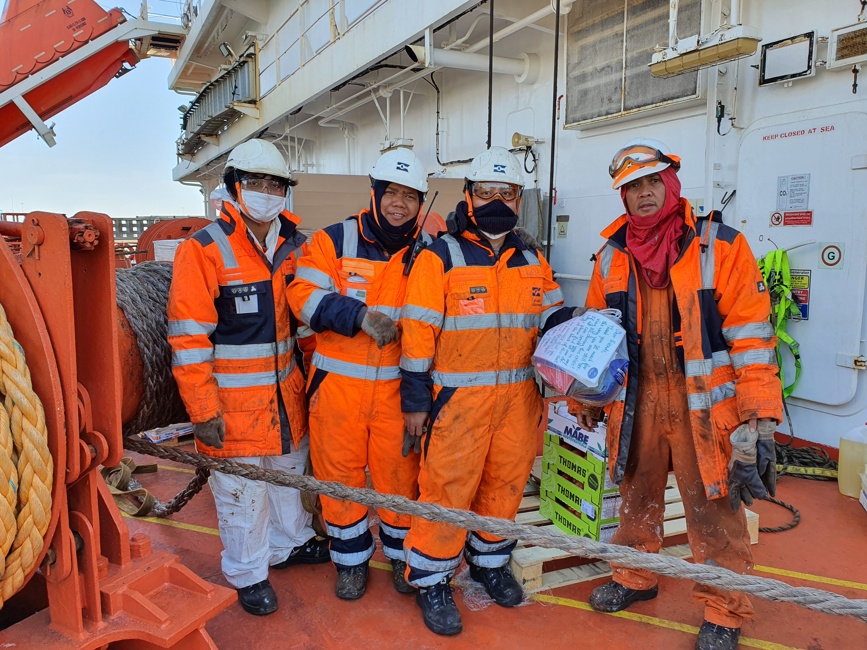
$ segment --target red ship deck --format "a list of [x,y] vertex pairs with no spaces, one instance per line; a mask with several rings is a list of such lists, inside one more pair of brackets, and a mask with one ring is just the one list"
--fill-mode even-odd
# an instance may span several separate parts
[[[464,631],[455,637],[441,637],[427,631],[413,597],[396,593],[391,586],[390,567],[379,551],[374,559],[367,593],[360,601],[348,602],[337,599],[333,592],[336,572],[332,565],[302,566],[271,572],[270,579],[278,595],[280,609],[266,618],[247,615],[236,602],[206,625],[220,650],[254,648],[313,650],[339,648],[388,650],[410,648],[513,648],[555,650],[576,648],[668,650],[693,649],[703,609],[692,601],[689,581],[661,577],[658,599],[634,605],[629,611],[609,616],[591,611],[587,601],[592,589],[605,581],[606,577],[532,594],[526,605],[508,610],[492,604],[473,611],[474,596],[457,587],[454,595],[463,616]],[[824,589],[855,599],[867,599],[867,514],[858,502],[838,494],[837,483],[782,477],[777,497],[801,509],[801,524],[793,530],[780,533],[761,533],[753,550],[757,574],[796,585]],[[867,648],[867,623],[755,598],[756,619],[744,626],[740,647],[767,650],[843,650]],[[212,496],[207,488],[181,511],[168,519],[128,520],[131,533],[143,532],[150,536],[154,547],[178,553],[183,563],[207,580],[226,585],[220,570],[220,545]],[[192,475],[190,468],[160,460],[158,473],[140,475],[141,483],[162,499],[168,499],[187,484]],[[762,526],[778,526],[790,520],[790,513],[774,504],[760,503],[754,506]],[[153,459],[136,457],[142,464]]]

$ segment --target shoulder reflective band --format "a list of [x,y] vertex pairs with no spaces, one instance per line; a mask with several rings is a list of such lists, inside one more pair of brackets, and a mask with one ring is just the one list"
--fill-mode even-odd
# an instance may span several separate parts
[[[776,352],[784,398],[789,397],[799,381],[801,374],[801,360],[799,352],[799,344],[786,332],[787,322],[791,319],[799,320],[802,316],[798,305],[791,292],[791,277],[788,257],[785,250],[778,249],[770,252],[764,257],[758,260],[758,264],[771,300],[771,323],[778,339]],[[787,346],[793,356],[795,368],[795,377],[791,384],[787,386],[785,382],[781,351],[783,345]]]

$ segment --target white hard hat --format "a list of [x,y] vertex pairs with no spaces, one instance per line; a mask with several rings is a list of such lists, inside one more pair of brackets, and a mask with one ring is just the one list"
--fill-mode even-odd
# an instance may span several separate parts
[[523,171],[519,162],[513,154],[503,147],[492,147],[472,160],[466,179],[471,182],[486,181],[511,183],[523,187],[525,183]]
[[399,147],[382,153],[370,172],[370,177],[372,181],[376,180],[397,183],[424,193],[428,192],[428,181],[427,172],[422,162],[409,148]]
[[292,179],[285,157],[273,143],[260,139],[251,139],[235,147],[230,154],[224,169],[224,173],[234,170],[265,174],[287,179]]
[[609,173],[613,181],[612,188],[616,189],[638,178],[659,172],[671,166],[677,171],[680,167],[680,157],[672,154],[668,146],[658,140],[647,138],[637,138],[631,140],[615,154],[609,167]]

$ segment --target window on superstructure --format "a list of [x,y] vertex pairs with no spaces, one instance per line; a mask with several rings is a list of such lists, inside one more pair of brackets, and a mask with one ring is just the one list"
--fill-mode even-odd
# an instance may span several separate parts
[[[668,45],[669,3],[662,0],[585,0],[573,5],[569,17],[566,51],[566,126],[577,126],[698,97],[698,72],[691,72],[664,79],[652,77],[648,66],[656,45]],[[677,32],[685,36],[699,34],[701,30],[701,0],[680,0]]]

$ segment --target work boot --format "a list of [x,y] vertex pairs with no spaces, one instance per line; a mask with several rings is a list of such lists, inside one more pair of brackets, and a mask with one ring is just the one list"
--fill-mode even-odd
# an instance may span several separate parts
[[393,584],[395,590],[400,593],[405,594],[411,594],[416,591],[415,587],[409,584],[406,580],[405,576],[406,564],[403,560],[393,559],[391,560]]
[[508,565],[494,568],[487,568],[470,565],[470,575],[473,580],[482,584],[490,597],[499,605],[505,607],[513,607],[519,605],[523,600],[524,595],[521,586],[514,577]]
[[244,610],[253,615],[262,616],[275,612],[278,607],[277,597],[269,581],[267,579],[252,585],[237,589],[238,596],[240,603]]
[[740,633],[740,628],[730,628],[704,621],[700,629],[694,650],[735,650],[737,646]]
[[589,603],[594,610],[601,612],[612,613],[627,609],[633,602],[650,600],[656,598],[658,594],[658,586],[643,590],[636,590],[630,589],[614,581],[610,582],[594,589],[590,596]]
[[366,583],[368,575],[368,563],[351,567],[338,569],[338,576],[336,584],[336,595],[340,598],[346,600],[355,600],[361,598],[364,594],[366,590]]
[[330,559],[328,539],[321,539],[315,536],[308,540],[305,544],[294,548],[287,558],[283,561],[272,566],[276,569],[283,569],[294,565],[305,564],[321,564],[329,561]]
[[439,635],[455,635],[462,631],[461,617],[452,596],[452,589],[447,579],[428,588],[419,588],[416,598],[418,605],[422,608],[424,623],[429,629]]

